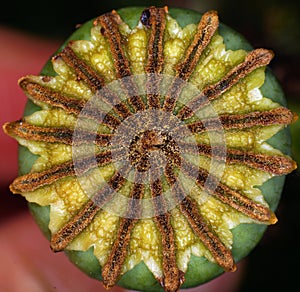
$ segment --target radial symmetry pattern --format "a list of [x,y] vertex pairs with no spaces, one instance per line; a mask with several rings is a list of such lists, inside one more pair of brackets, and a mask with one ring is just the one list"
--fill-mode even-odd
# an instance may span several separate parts
[[203,256],[228,271],[234,271],[236,267],[231,251],[233,243],[232,229],[242,223],[274,224],[277,220],[258,187],[274,176],[286,175],[297,167],[293,160],[268,144],[267,140],[296,119],[291,111],[263,95],[260,89],[265,79],[265,69],[273,57],[273,53],[265,49],[227,51],[222,38],[218,31],[219,23],[216,11],[204,13],[198,25],[192,24],[182,27],[168,13],[167,8],[150,7],[142,12],[139,23],[133,28],[126,24],[116,11],[99,16],[93,23],[90,40],[69,41],[52,60],[55,76],[26,76],[20,79],[19,84],[26,94],[40,109],[18,121],[5,124],[5,131],[38,156],[30,172],[15,179],[11,185],[12,192],[22,194],[28,201],[50,207],[51,248],[55,251],[70,250],[86,251],[92,247],[94,254],[102,268],[102,282],[107,289],[116,285],[122,275],[143,261],[165,291],[177,291],[185,280],[185,275],[191,255]]

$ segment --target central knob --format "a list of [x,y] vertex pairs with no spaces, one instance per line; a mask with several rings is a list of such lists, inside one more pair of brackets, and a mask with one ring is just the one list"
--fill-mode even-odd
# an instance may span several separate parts
[[164,166],[166,162],[168,163],[172,163],[176,162],[176,164],[180,163],[179,149],[174,140],[166,133],[161,132],[156,130],[147,130],[137,135],[136,135],[130,144],[129,151],[129,159],[131,163],[138,171],[143,172],[147,171],[151,167],[150,156],[154,155],[153,163],[155,164],[155,168]]

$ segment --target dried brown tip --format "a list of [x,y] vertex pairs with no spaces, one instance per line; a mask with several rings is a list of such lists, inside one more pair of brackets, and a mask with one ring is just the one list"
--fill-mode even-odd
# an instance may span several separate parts
[[203,15],[197,29],[197,32],[192,42],[185,53],[185,57],[176,67],[176,75],[184,80],[188,80],[188,79],[194,70],[204,50],[209,44],[219,25],[218,15],[216,11],[209,11]]
[[298,121],[299,116],[298,115],[296,112],[292,112],[293,117],[291,123],[292,124]]
[[2,126],[4,133],[10,136],[13,136],[13,131],[15,124],[19,122],[20,123],[21,121],[20,119],[20,121],[12,122],[8,122],[6,123]]
[[276,217],[275,213],[270,210],[270,218],[268,224],[272,225],[277,223],[278,221],[277,217]]

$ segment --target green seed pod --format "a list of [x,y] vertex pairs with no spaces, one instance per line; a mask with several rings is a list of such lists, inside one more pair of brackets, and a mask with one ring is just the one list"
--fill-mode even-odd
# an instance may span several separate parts
[[262,237],[268,225],[276,223],[275,210],[279,202],[285,175],[296,169],[296,164],[290,157],[290,138],[287,126],[295,120],[295,116],[286,106],[285,98],[280,86],[268,66],[274,53],[265,49],[255,49],[238,33],[219,22],[217,12],[210,11],[202,15],[191,10],[172,8],[148,8],[132,7],[106,13],[84,24],[74,32],[47,63],[39,76],[28,75],[18,81],[29,100],[22,120],[5,124],[4,130],[20,143],[19,159],[21,176],[11,183],[11,192],[21,194],[30,202],[29,207],[39,226],[50,241],[53,252],[64,251],[71,261],[87,274],[103,282],[106,289],[118,285],[131,289],[145,291],[173,291],[202,284],[225,272],[236,271],[236,263],[249,254]]

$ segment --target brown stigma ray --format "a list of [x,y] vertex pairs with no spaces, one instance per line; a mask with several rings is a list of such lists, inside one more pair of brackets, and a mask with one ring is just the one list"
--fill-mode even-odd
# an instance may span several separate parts
[[179,112],[177,116],[181,119],[184,120],[190,117],[198,110],[207,105],[212,101],[216,99],[231,88],[240,81],[256,69],[263,67],[268,65],[274,56],[273,52],[269,50],[263,49],[255,49],[247,54],[244,61],[232,69],[220,80],[214,84],[206,86],[199,95],[193,98],[191,102],[184,106]]
[[10,186],[11,191],[14,193],[19,193],[30,192],[47,185],[50,185],[63,178],[78,175],[82,175],[94,168],[106,165],[113,161],[112,156],[113,154],[114,160],[118,159],[120,155],[124,155],[121,151],[118,157],[118,150],[115,150],[114,153],[111,151],[105,151],[100,153],[93,156],[93,155],[79,159],[76,163],[76,171],[72,161],[65,162],[40,172],[26,174],[15,179]]
[[[130,67],[130,63],[126,57],[122,44],[122,37],[119,30],[119,25],[122,21],[120,17],[116,11],[112,11],[114,12],[104,14],[99,17],[94,21],[94,25],[101,25],[104,36],[106,37],[109,43],[112,56],[114,61],[114,65],[116,72],[116,76],[120,81],[125,91],[127,92],[128,100],[137,112],[146,109],[141,97],[138,94],[136,85],[134,82],[133,78],[131,78],[132,74]],[[125,81],[121,80],[125,77]]]
[[218,15],[216,11],[209,11],[203,15],[199,24],[197,28],[195,36],[192,42],[186,51],[183,59],[176,67],[176,77],[177,77],[186,81],[188,80],[195,68],[204,50],[209,44],[219,25]]
[[243,114],[228,114],[220,115],[216,118],[203,119],[199,121],[187,124],[186,125],[192,133],[200,133],[208,131],[216,131],[220,130],[220,122],[223,129],[228,130],[232,130],[237,129],[241,130],[250,128],[255,127],[277,125],[288,125],[292,123],[295,119],[295,115],[288,109],[284,107],[279,107],[271,110],[261,112],[257,111],[252,112]]
[[244,151],[236,149],[226,149],[226,156],[223,155],[225,150],[223,146],[217,146],[211,147],[210,145],[202,144],[197,144],[197,153],[195,153],[193,145],[189,143],[183,142],[179,144],[182,150],[184,148],[184,152],[195,155],[201,155],[218,160],[224,161],[229,164],[235,164],[233,163],[244,165],[264,171],[274,175],[284,175],[289,173],[296,169],[296,164],[291,158],[287,156],[273,155],[262,154],[249,151]]
[[192,199],[188,197],[184,198],[180,205],[180,209],[181,211],[187,219],[190,225],[195,233],[210,252],[218,265],[222,267],[226,271],[234,272],[236,270],[236,266],[234,260],[230,251],[221,241],[205,221],[201,214],[196,202]]
[[[197,31],[192,42],[186,51],[184,59],[176,67],[176,77],[183,81],[187,81],[193,72],[203,52],[210,42],[219,25],[218,16],[215,11],[209,11],[203,15],[199,24],[197,28]],[[165,98],[164,103],[163,109],[167,111],[172,112],[182,89],[182,87],[185,83],[183,82],[179,84],[178,82],[174,82],[171,86]]]
[[123,118],[127,117],[131,114],[129,108],[125,104],[121,102],[120,98],[114,94],[106,88],[102,90],[102,89],[105,84],[105,79],[101,76],[84,61],[80,57],[76,55],[72,48],[72,41],[62,51],[59,55],[68,66],[73,69],[77,75],[77,80],[83,80],[88,86],[98,97],[100,99],[105,102],[112,107],[115,105],[115,109],[118,114]]
[[5,132],[11,136],[15,136],[23,139],[41,142],[54,143],[61,143],[67,145],[77,145],[93,143],[98,146],[107,146],[110,144],[111,134],[96,134],[92,132],[81,130],[77,130],[76,133],[80,138],[75,140],[73,136],[75,130],[65,127],[48,127],[36,126],[31,124],[27,122],[23,119],[23,120],[7,123],[4,126]]
[[161,73],[163,68],[163,42],[166,23],[166,12],[164,8],[156,8],[152,7],[144,11],[142,15],[149,13],[148,25],[150,26],[151,32],[148,42],[148,58],[147,63],[145,67],[145,71],[148,75],[147,76],[147,81],[146,88],[147,86],[147,91],[152,93],[147,94],[149,108],[160,108],[160,102],[159,95],[154,93],[159,93],[159,86],[160,78],[156,75]]
[[72,42],[66,46],[58,56],[60,56],[67,65],[75,71],[77,75],[79,80],[82,79],[89,87],[93,92],[96,92],[102,88],[105,84],[103,77],[102,77],[96,72],[84,61],[79,57],[76,54],[71,47]]
[[262,222],[266,224],[275,224],[277,221],[275,214],[267,207],[253,201],[247,197],[239,191],[233,189],[219,181],[218,178],[211,174],[207,171],[200,167],[195,170],[195,166],[190,163],[185,161],[182,165],[182,170],[186,175],[190,176],[191,173],[195,173],[195,171],[198,171],[198,176],[196,180],[196,184],[203,190],[225,204],[253,219]]
[[50,246],[53,251],[58,252],[64,250],[70,242],[84,230],[91,222],[100,209],[100,206],[96,205],[93,201],[89,200],[81,210],[61,229],[56,233],[52,236]]
[[163,41],[166,23],[166,13],[164,8],[149,8],[148,10],[150,14],[150,18],[149,20],[151,32],[149,37],[148,44],[148,58],[147,63],[145,67],[145,72],[151,74],[149,73],[154,73],[161,74],[163,67]]
[[79,115],[81,111],[84,107],[86,103],[85,100],[73,98],[62,94],[62,93],[53,90],[34,81],[29,77],[24,77],[19,80],[19,85],[28,96],[35,101],[46,103],[46,104],[63,109],[66,112],[72,114]]
[[167,180],[169,184],[172,188],[172,192],[175,198],[178,202],[181,211],[188,221],[191,227],[195,233],[206,247],[211,253],[218,265],[220,265],[226,271],[235,271],[236,269],[235,263],[230,251],[221,241],[218,237],[205,221],[201,214],[197,204],[192,198],[188,197],[185,191],[181,186],[177,179],[172,167],[168,165],[165,170],[165,175]]
[[296,168],[296,164],[293,160],[288,157],[284,156],[273,155],[259,154],[258,153],[239,151],[241,150],[228,149],[226,155],[226,160],[230,163],[237,163],[244,164],[257,169],[276,175],[285,175],[291,172]]
[[116,191],[117,191],[124,185],[126,181],[122,175],[117,171],[110,179],[107,183],[106,186],[97,191],[93,198],[90,199],[76,215],[71,218],[59,231],[52,236],[51,241],[51,249],[56,252],[64,250],[73,239],[81,233],[92,221],[96,215],[101,209],[103,205],[111,200]]
[[122,218],[120,220],[117,237],[113,244],[111,251],[105,264],[103,267],[102,272],[103,284],[106,289],[112,288],[116,283],[120,276],[122,272],[123,265],[127,255],[127,252],[131,237],[131,233],[134,227],[138,220],[133,218],[137,218],[139,213],[141,212],[141,200],[143,196],[144,190],[144,184],[134,183],[130,194],[131,202],[127,208],[127,214]]
[[176,251],[175,236],[173,228],[171,224],[171,215],[166,209],[164,200],[162,196],[163,192],[161,180],[156,178],[156,180],[152,179],[153,181],[151,185],[151,194],[154,201],[154,209],[156,214],[158,214],[154,218],[157,227],[160,232],[161,236],[162,250],[163,257],[162,261],[163,265],[163,277],[160,281],[166,292],[167,291],[178,291],[181,285],[184,281],[184,276],[183,272],[179,270],[176,261]]
[[88,118],[98,121],[104,124],[113,129],[117,127],[121,122],[115,117],[96,108],[86,106],[88,102],[85,100],[67,96],[66,95],[33,81],[30,77],[24,77],[19,80],[20,86],[28,96],[31,100],[45,103],[53,107],[63,109],[67,114],[72,114],[76,116],[83,115]]

